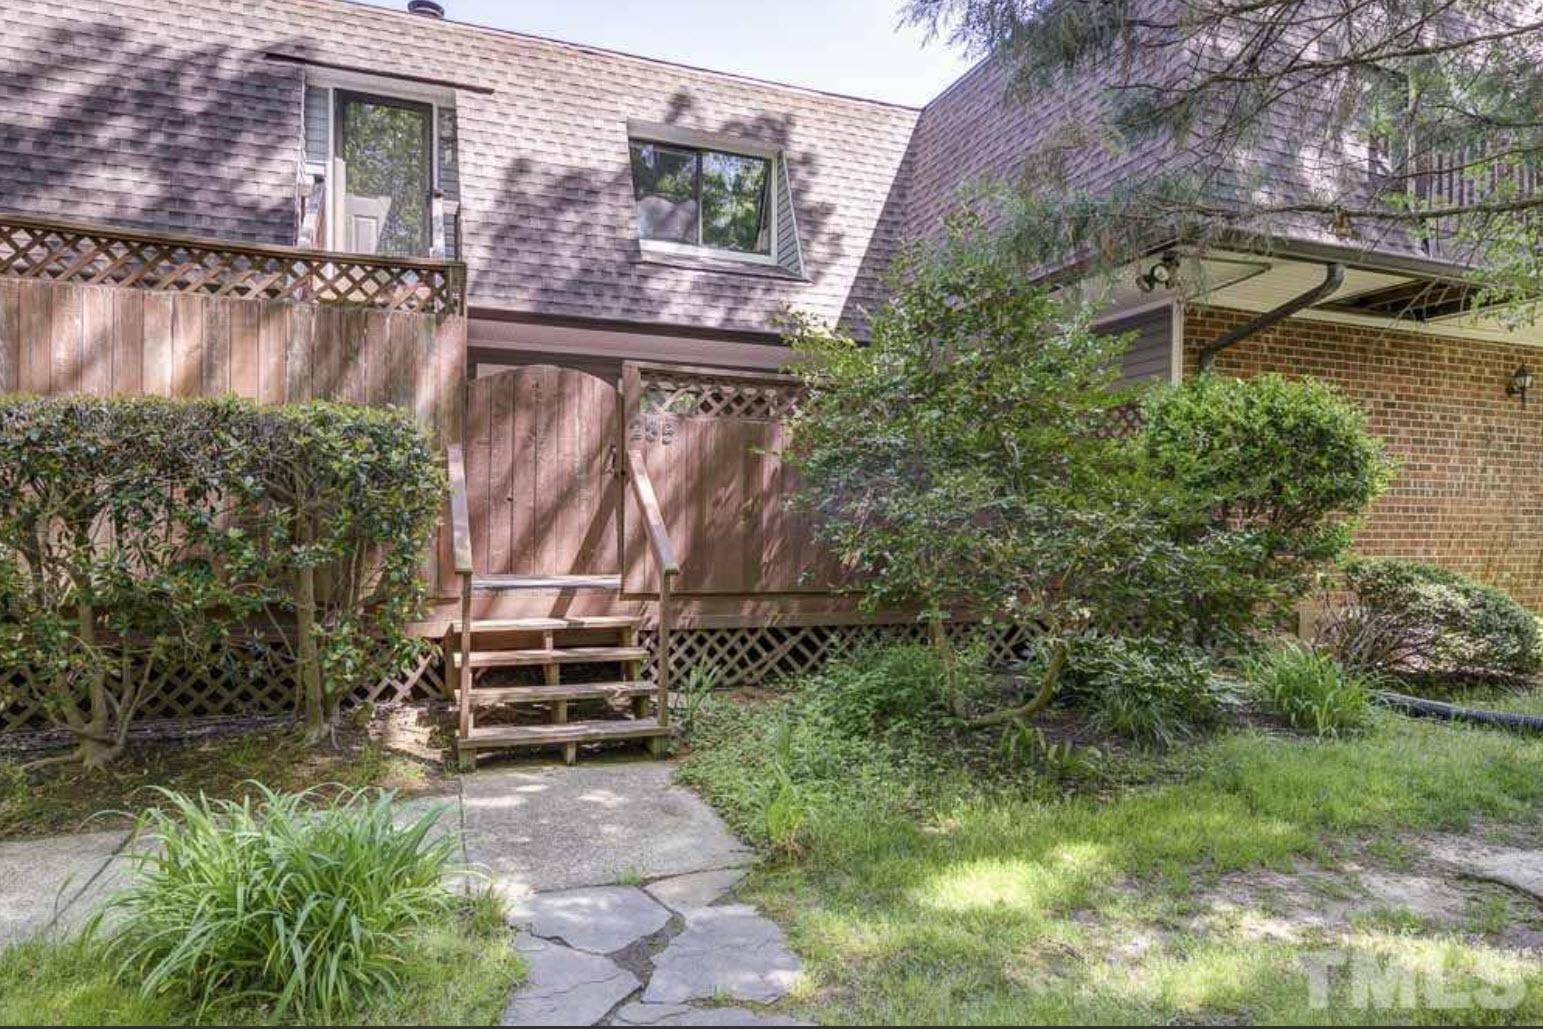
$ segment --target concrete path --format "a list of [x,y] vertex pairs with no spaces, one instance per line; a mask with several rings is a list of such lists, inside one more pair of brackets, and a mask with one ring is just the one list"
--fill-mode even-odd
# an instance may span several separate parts
[[785,945],[780,928],[731,896],[754,857],[700,798],[672,782],[673,768],[660,761],[615,762],[481,772],[461,780],[467,862],[487,868],[494,886],[510,900],[510,921],[530,974],[508,1003],[501,1022],[509,1026],[666,1025],[796,1025],[801,1023],[744,1006],[769,1004],[783,998],[797,977],[798,961]]
[[125,859],[119,854],[129,839],[126,831],[82,833],[29,840],[0,841],[0,950],[27,937],[78,929],[121,881]]
[[[460,836],[461,862],[505,897],[510,906],[511,943],[525,958],[530,974],[504,1012],[504,1025],[800,1025],[758,1008],[783,998],[796,979],[799,967],[778,926],[732,896],[754,856],[698,796],[673,783],[673,766],[662,761],[606,759],[570,767],[519,765],[462,776],[457,793],[403,801],[398,818],[405,823],[431,808],[441,808],[438,830]],[[127,877],[126,832],[102,832],[0,843],[0,948],[35,934],[75,930]]]

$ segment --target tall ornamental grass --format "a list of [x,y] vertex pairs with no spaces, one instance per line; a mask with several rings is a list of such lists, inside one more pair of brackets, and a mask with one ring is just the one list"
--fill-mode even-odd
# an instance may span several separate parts
[[155,846],[138,854],[139,872],[131,886],[111,901],[97,925],[122,976],[139,982],[145,996],[180,995],[206,1008],[212,1002],[269,1005],[276,1020],[332,1021],[362,1009],[382,991],[397,988],[413,935],[450,919],[458,898],[442,883],[455,846],[451,836],[432,833],[440,811],[430,811],[401,828],[394,823],[391,794],[352,790],[326,806],[317,804],[314,790],[285,795],[255,784],[256,800],[218,801],[162,790],[166,803],[144,816]]

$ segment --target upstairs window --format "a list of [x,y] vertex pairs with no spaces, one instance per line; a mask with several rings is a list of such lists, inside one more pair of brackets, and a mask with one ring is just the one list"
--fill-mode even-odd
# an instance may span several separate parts
[[662,249],[691,248],[770,263],[776,261],[776,195],[773,189],[774,161],[769,157],[636,139],[630,142],[630,159],[639,239],[648,247]]

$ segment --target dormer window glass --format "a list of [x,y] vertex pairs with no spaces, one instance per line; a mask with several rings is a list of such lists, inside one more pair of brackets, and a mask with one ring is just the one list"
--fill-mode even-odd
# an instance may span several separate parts
[[768,157],[636,139],[629,144],[638,236],[646,247],[691,248],[768,261],[774,260],[775,195],[772,189],[773,161]]

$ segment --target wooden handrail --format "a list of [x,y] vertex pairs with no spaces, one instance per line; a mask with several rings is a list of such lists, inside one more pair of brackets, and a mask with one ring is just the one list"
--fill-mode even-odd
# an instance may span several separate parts
[[453,559],[456,573],[466,575],[473,573],[472,545],[469,518],[469,507],[463,446],[454,443],[447,448],[447,463],[450,493],[450,512]]
[[640,451],[628,448],[626,452],[627,478],[637,499],[659,574],[657,611],[658,617],[655,684],[656,688],[656,716],[661,727],[668,727],[670,718],[670,691],[673,621],[673,582],[681,570],[662,515],[656,492]]
[[629,473],[628,477],[640,507],[650,543],[662,575],[667,576],[679,575],[681,569],[674,552],[653,485],[640,452],[630,448],[627,452]]

